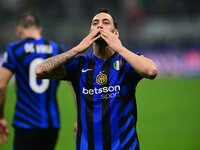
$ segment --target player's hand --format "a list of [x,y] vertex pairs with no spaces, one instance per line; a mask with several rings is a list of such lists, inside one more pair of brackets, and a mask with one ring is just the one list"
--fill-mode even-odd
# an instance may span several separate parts
[[8,141],[8,138],[7,138],[9,134],[8,125],[6,120],[4,119],[6,118],[1,118],[0,121],[0,144],[4,144],[3,143]]
[[74,136],[76,139],[76,135],[77,125],[77,120],[74,124]]
[[98,30],[96,30],[92,32],[89,33],[80,43],[76,48],[79,54],[80,53],[81,53],[87,50],[93,43],[95,41],[99,38],[100,38],[100,35],[98,35],[100,32],[99,28]]
[[122,47],[122,44],[118,37],[119,36],[109,31],[102,29],[100,29],[100,35],[112,49],[117,52],[118,49]]

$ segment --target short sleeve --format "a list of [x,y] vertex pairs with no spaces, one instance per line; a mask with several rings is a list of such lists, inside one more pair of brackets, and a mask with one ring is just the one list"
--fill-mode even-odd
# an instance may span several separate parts
[[80,67],[83,62],[83,56],[78,56],[76,57],[71,61],[65,65],[65,69],[67,70],[67,74],[65,78],[63,79],[70,81],[74,80],[78,75],[80,71]]
[[12,52],[11,48],[7,48],[7,50],[8,51],[4,52],[3,63],[3,67],[5,67],[12,71],[13,72],[15,72],[16,68],[16,64],[14,56]]
[[[131,65],[127,63],[127,68],[128,72],[129,72],[136,82],[136,85],[143,77],[134,70]],[[137,55],[140,55],[138,56],[144,57],[144,55],[142,55],[142,54],[138,52],[133,52]]]

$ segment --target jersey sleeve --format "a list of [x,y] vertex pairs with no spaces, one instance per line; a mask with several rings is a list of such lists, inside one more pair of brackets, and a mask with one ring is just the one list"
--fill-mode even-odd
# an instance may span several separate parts
[[[132,68],[130,64],[127,63],[127,69],[131,75],[132,76],[133,76],[136,82],[136,85],[143,77],[139,74]],[[145,56],[143,55],[142,54],[138,52],[134,52],[135,54],[140,56],[143,57]]]
[[8,47],[6,52],[4,52],[3,63],[3,65],[2,66],[12,71],[13,72],[15,72],[16,68],[16,64],[14,56],[12,52],[12,49],[9,47]]
[[76,57],[71,61],[65,65],[65,69],[67,70],[67,74],[64,79],[64,80],[73,81],[75,78],[76,80],[76,78],[80,71],[80,67],[82,62],[81,56],[78,56]]

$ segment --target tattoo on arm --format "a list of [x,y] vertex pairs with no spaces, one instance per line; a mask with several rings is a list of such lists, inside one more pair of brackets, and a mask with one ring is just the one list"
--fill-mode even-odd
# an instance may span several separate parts
[[55,56],[46,60],[47,61],[42,62],[42,64],[40,66],[44,74],[48,74],[48,73],[58,69],[58,68],[62,68],[62,64],[63,65],[70,60],[72,59],[70,58],[74,58],[73,57],[72,53],[68,52],[70,53],[66,53],[59,55]]

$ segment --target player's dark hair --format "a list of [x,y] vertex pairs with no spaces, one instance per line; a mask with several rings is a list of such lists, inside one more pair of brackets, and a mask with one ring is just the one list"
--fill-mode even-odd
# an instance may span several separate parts
[[17,21],[17,25],[19,25],[25,28],[30,28],[28,27],[36,26],[37,28],[40,27],[40,23],[38,18],[35,14],[30,12],[27,12],[23,14],[18,17]]
[[101,8],[97,10],[96,15],[100,13],[106,13],[110,15],[113,19],[114,26],[117,30],[118,28],[118,24],[115,18],[114,19],[114,15],[113,17],[107,8]]

